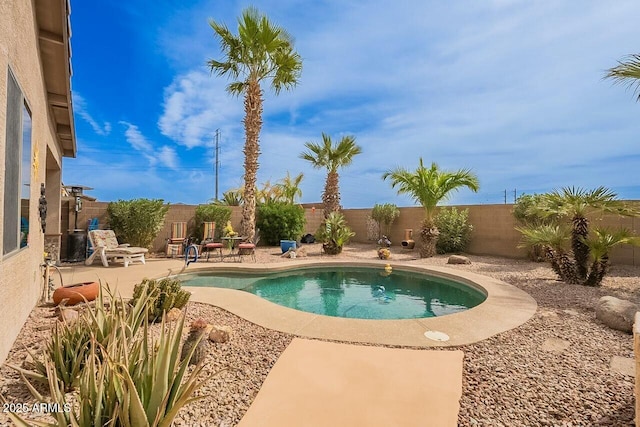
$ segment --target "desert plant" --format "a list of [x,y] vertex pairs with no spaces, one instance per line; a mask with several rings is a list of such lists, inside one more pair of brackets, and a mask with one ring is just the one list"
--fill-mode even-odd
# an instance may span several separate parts
[[394,204],[375,204],[372,210],[371,214],[371,218],[377,222],[378,226],[378,239],[383,235],[388,236],[390,235],[390,229],[393,222],[399,217],[400,213],[399,208]]
[[303,196],[302,195],[302,191],[300,188],[300,184],[304,177],[303,173],[299,173],[296,177],[292,178],[287,170],[287,175],[276,184],[276,187],[279,189],[279,193],[283,201],[294,205],[296,198]]
[[278,245],[281,240],[299,240],[303,233],[306,220],[304,210],[301,206],[287,203],[268,203],[258,207],[256,226],[260,229],[261,235],[268,245]]
[[467,169],[462,169],[453,172],[441,170],[436,163],[432,163],[430,168],[425,167],[421,157],[418,168],[413,172],[401,167],[385,172],[382,177],[383,180],[390,179],[392,188],[398,187],[398,194],[408,194],[425,209],[425,218],[422,224],[421,235],[421,243],[419,251],[421,257],[430,257],[436,253],[436,243],[439,236],[439,231],[434,222],[435,213],[437,205],[448,198],[452,192],[462,187],[466,187],[475,192],[479,190],[479,182],[477,176]]
[[203,222],[215,222],[216,226],[214,239],[219,239],[221,235],[221,228],[230,220],[232,211],[229,207],[217,204],[198,205],[195,212],[195,219],[196,235],[201,239],[203,239],[204,227]]
[[463,252],[469,244],[473,227],[468,221],[468,209],[458,211],[455,207],[448,209],[444,208],[439,211],[435,219],[435,223],[440,233],[436,246],[437,252],[441,254],[448,253],[454,253]]
[[597,229],[591,234],[589,230],[589,216],[607,212],[625,216],[639,216],[640,214],[618,199],[615,193],[603,187],[592,190],[570,187],[543,194],[538,205],[531,207],[540,216],[558,218],[556,224],[516,227],[523,235],[522,247],[529,247],[533,245],[541,245],[553,269],[564,283],[599,286],[608,268],[609,253],[612,248],[620,244],[640,245],[640,239],[631,235],[627,230],[615,230]]
[[[534,227],[545,224],[554,224],[555,218],[541,214],[535,210],[535,206],[539,205],[543,196],[542,194],[534,194],[532,195],[522,195],[519,197],[514,205],[512,213],[519,227]],[[538,262],[543,261],[545,257],[543,247],[540,245],[533,245],[528,247],[527,248],[527,255],[530,260]]]
[[325,168],[327,171],[327,177],[325,183],[325,188],[322,197],[324,208],[324,216],[326,219],[331,212],[338,212],[341,208],[340,203],[339,178],[338,169],[343,168],[351,164],[354,157],[362,152],[361,147],[356,144],[354,136],[345,136],[334,146],[329,135],[322,133],[322,143],[308,142],[304,144],[308,151],[300,154],[300,158],[309,161],[313,167],[318,169]]
[[181,283],[178,279],[172,278],[164,278],[159,280],[151,279],[144,279],[141,283],[134,286],[133,298],[131,303],[136,306],[140,298],[149,299],[146,308],[148,318],[150,322],[158,322],[163,318],[163,314],[174,308],[182,309],[187,303],[191,295],[190,293],[181,289]]
[[[58,377],[52,361],[46,363],[51,398],[46,399],[34,389],[33,393],[37,400],[57,404],[61,411],[51,413],[57,423],[53,424],[29,420],[29,424],[17,414],[10,414],[11,419],[18,425],[64,426],[94,426],[111,425],[134,426],[170,426],[181,407],[203,397],[191,397],[202,384],[198,379],[204,365],[199,365],[187,376],[187,369],[191,354],[187,354],[184,361],[180,361],[180,342],[185,316],[181,316],[175,328],[162,322],[162,332],[158,341],[152,341],[149,330],[145,325],[141,334],[129,340],[123,333],[112,338],[106,347],[90,339],[86,368],[82,370],[79,381],[78,392],[81,397],[75,405],[70,402]],[[126,328],[126,324],[121,324],[119,328]]]
[[181,353],[181,360],[187,359],[187,362],[191,365],[197,365],[203,362],[207,354],[207,341],[205,337],[208,324],[202,319],[198,319],[191,323],[189,334],[183,345]]
[[219,205],[234,206],[241,206],[243,203],[243,194],[244,192],[242,188],[236,189],[231,189],[223,193],[221,200],[214,201],[214,203]]
[[258,167],[259,149],[259,137],[262,125],[263,95],[261,84],[270,80],[276,95],[283,89],[293,88],[297,84],[302,68],[301,56],[294,49],[293,40],[286,31],[270,22],[267,16],[252,7],[247,7],[238,22],[238,35],[233,35],[227,26],[211,20],[209,22],[216,36],[220,41],[223,57],[221,61],[212,59],[208,63],[211,70],[222,76],[227,76],[235,80],[227,86],[227,91],[234,95],[244,94],[245,116],[243,121],[245,129],[244,191],[242,209],[242,233],[249,241],[254,242],[256,205],[256,195],[255,191]]
[[164,225],[164,219],[169,208],[162,199],[147,199],[141,198],[126,201],[122,200],[115,202],[110,202],[107,208],[108,221],[118,238],[134,246],[149,248],[156,237]]
[[348,243],[349,239],[356,234],[349,228],[343,215],[337,212],[331,212],[325,220],[321,224],[316,232],[315,236],[318,241],[323,243],[323,248],[325,253],[331,255],[341,254],[344,244]]

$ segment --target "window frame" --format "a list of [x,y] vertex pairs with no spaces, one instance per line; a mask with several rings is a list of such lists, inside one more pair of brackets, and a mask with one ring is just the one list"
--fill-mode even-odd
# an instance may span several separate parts
[[[17,78],[11,67],[7,67],[7,78],[5,136],[5,142],[4,151],[5,155],[3,199],[3,225],[2,252],[3,258],[19,253],[30,247],[30,230],[32,225],[30,220],[33,176],[33,165],[32,158],[34,150],[33,133],[33,116],[31,107]],[[28,144],[26,151],[25,128],[26,122],[25,115],[29,117]],[[25,213],[28,226],[24,237],[22,224]],[[29,195],[25,202],[22,194]],[[27,193],[23,189],[24,185],[28,188]],[[26,212],[23,212],[23,207],[26,203]],[[9,151],[17,148],[17,153]],[[10,162],[16,162],[15,168]],[[10,120],[18,123],[9,123]],[[12,179],[8,179],[11,175]]]

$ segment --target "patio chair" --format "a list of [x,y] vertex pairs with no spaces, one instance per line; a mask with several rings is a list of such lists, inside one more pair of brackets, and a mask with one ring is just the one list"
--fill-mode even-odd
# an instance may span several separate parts
[[254,242],[243,242],[238,245],[238,255],[242,263],[243,257],[244,256],[248,255],[252,256],[253,261],[256,262],[256,258],[255,253],[256,247],[259,242],[260,238],[260,230],[257,228],[254,237]]
[[94,251],[85,262],[86,265],[90,265],[94,262],[95,258],[100,257],[104,266],[109,268],[109,260],[116,261],[124,261],[124,267],[128,267],[131,262],[138,261],[145,265],[144,254],[148,253],[148,249],[139,247],[131,247],[127,244],[119,244],[113,230],[92,230],[87,233],[94,249]]
[[173,222],[171,226],[171,236],[167,240],[166,252],[167,256],[181,256],[184,252],[184,242],[187,237],[187,222]]
[[219,254],[221,262],[223,259],[223,251],[222,253],[223,245],[221,242],[215,242],[214,235],[215,237],[215,222],[203,222],[204,230],[202,244],[202,249],[203,255],[206,251],[206,260],[209,262],[210,252],[217,250]]

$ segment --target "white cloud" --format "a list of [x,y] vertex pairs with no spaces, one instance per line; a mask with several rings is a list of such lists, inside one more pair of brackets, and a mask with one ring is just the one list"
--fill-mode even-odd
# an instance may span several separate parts
[[111,130],[111,125],[109,122],[105,122],[101,125],[88,113],[87,109],[87,105],[85,100],[78,92],[74,91],[72,94],[74,108],[74,112],[82,118],[91,126],[95,133],[101,136],[106,136],[110,134]]
[[128,143],[148,161],[150,166],[156,166],[158,163],[163,166],[176,170],[178,167],[178,157],[174,148],[167,146],[162,146],[158,151],[154,146],[141,132],[137,126],[125,121],[120,121],[120,124],[126,126],[125,137]]

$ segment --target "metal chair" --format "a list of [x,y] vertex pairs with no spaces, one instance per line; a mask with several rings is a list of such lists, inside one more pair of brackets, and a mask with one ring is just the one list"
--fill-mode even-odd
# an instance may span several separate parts
[[202,252],[207,254],[206,259],[208,263],[211,252],[217,250],[219,254],[221,262],[223,259],[223,244],[219,242],[214,242],[215,230],[215,222],[203,222],[204,230],[202,244]]

